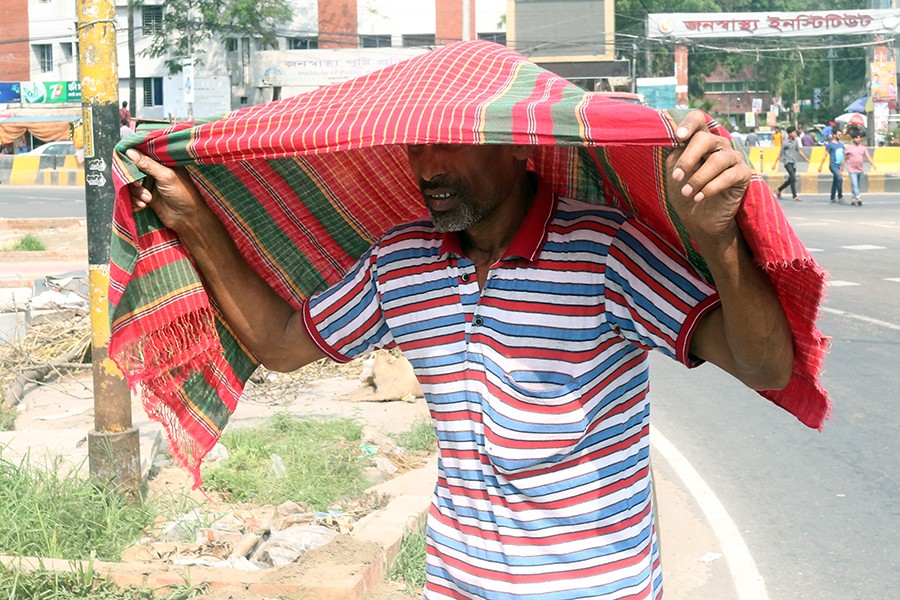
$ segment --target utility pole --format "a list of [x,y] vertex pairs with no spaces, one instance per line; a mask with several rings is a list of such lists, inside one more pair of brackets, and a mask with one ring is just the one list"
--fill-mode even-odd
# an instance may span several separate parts
[[136,117],[137,110],[136,75],[136,53],[134,36],[135,36],[134,20],[135,6],[135,0],[128,0],[128,49],[129,71],[129,105],[132,116]]
[[92,343],[92,359],[95,430],[88,433],[88,457],[91,477],[99,485],[138,497],[141,485],[139,434],[132,424],[130,391],[121,372],[108,355],[110,332],[108,300],[111,223],[114,200],[111,163],[114,148],[119,139],[118,89],[116,31],[116,14],[114,0],[77,0],[84,131],[84,156]]

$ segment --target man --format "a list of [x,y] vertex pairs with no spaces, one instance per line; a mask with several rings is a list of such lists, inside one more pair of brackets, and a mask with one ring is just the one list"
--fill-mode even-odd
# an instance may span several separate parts
[[124,119],[120,123],[120,139],[124,139],[134,134],[134,130],[129,126],[129,121]]
[[772,166],[773,171],[777,169],[778,162],[779,158],[784,166],[787,176],[786,180],[777,188],[776,195],[780,199],[782,195],[782,191],[788,187],[791,188],[792,196],[794,201],[801,201],[797,193],[796,184],[796,167],[801,158],[808,161],[809,157],[800,150],[800,144],[797,135],[797,131],[794,126],[790,126],[786,129],[788,136],[784,142],[775,161]]
[[131,184],[132,201],[138,210],[150,207],[185,243],[233,331],[264,365],[277,370],[292,370],[325,356],[344,361],[379,347],[398,345],[413,365],[427,398],[439,440],[439,476],[428,523],[427,598],[513,598],[518,596],[572,598],[656,598],[661,594],[662,576],[649,482],[647,349],[654,348],[689,365],[709,360],[755,389],[783,388],[788,382],[794,357],[786,317],[766,275],[755,264],[734,220],[751,177],[749,168],[727,139],[708,133],[701,113],[689,113],[675,133],[683,145],[668,156],[668,190],[681,220],[708,264],[718,290],[704,283],[678,254],[625,212],[554,196],[527,168],[530,146],[409,145],[408,160],[431,218],[398,226],[386,233],[337,284],[310,299],[298,312],[281,299],[246,263],[185,172],[168,169],[131,149],[128,154],[156,185]]
[[873,171],[878,171],[876,167],[867,146],[862,143],[862,132],[858,129],[853,128],[849,131],[851,138],[851,144],[845,148],[844,154],[845,159],[840,166],[840,174],[842,174],[846,165],[850,180],[851,186],[851,205],[862,206],[860,187],[860,183],[864,170],[864,164],[867,159]]
[[751,127],[746,137],[745,144],[748,147],[759,147],[759,141],[756,127]]
[[779,147],[782,145],[784,137],[780,127],[775,125],[773,129],[772,139],[772,143],[773,147]]
[[840,138],[841,130],[833,129],[831,133],[831,138],[825,146],[826,153],[823,157],[818,168],[820,174],[827,155],[829,159],[829,169],[833,176],[830,198],[830,203],[843,203],[843,193],[841,167],[844,158],[845,146]]
[[119,108],[120,121],[130,122],[131,118],[131,114],[128,105],[128,101],[123,101],[120,110]]

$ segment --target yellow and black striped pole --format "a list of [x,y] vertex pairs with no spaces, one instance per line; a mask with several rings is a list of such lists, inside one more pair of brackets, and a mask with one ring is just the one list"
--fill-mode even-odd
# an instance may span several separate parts
[[121,372],[108,356],[110,333],[108,301],[110,241],[114,193],[111,162],[114,148],[119,139],[118,82],[115,5],[114,0],[78,0],[78,37],[80,48],[84,134],[84,154],[92,343],[92,353],[95,429],[88,433],[89,466],[92,479],[105,487],[121,490],[136,497],[141,489],[141,474],[139,434],[132,424],[130,392]]

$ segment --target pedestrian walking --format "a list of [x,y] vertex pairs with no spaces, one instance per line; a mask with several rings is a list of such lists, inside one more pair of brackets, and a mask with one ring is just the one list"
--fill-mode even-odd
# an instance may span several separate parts
[[856,130],[852,132],[851,144],[845,148],[845,159],[841,166],[840,171],[842,174],[845,164],[850,178],[852,198],[851,199],[851,205],[862,206],[862,202],[860,192],[860,183],[864,170],[864,164],[867,159],[873,171],[877,169],[868,150],[868,147],[862,144],[862,136],[860,131]]
[[[621,598],[624,585],[630,598],[655,598],[661,579],[656,538],[646,498],[627,511],[619,508],[617,480],[648,491],[647,472],[633,472],[631,459],[608,461],[610,451],[635,457],[646,444],[646,427],[625,422],[644,422],[646,348],[660,347],[687,363],[708,360],[756,389],[783,388],[790,378],[793,356],[791,331],[778,297],[746,247],[735,218],[750,180],[750,168],[728,139],[705,132],[705,116],[693,111],[677,126],[684,148],[667,162],[667,178],[675,209],[713,273],[718,293],[626,214],[557,196],[527,168],[532,146],[420,144],[407,146],[408,160],[431,218],[399,226],[377,242],[337,285],[313,297],[298,311],[273,291],[247,263],[186,172],[173,170],[129,149],[129,157],[156,182],[152,189],[134,183],[131,192],[136,209],[150,208],[185,242],[232,330],[265,366],[288,372],[326,356],[344,361],[376,348],[397,345],[409,354],[436,417],[441,458],[435,504],[430,517],[426,598],[522,598],[551,594],[560,598]],[[547,305],[548,293],[560,285],[572,291],[593,288],[601,297],[564,296]],[[647,297],[645,291],[659,288],[678,292]],[[622,527],[629,529],[629,543],[621,544]],[[573,268],[563,266],[571,252]]]
[[772,143],[773,147],[778,147],[782,146],[783,140],[783,134],[781,128],[778,126],[774,126],[773,130],[772,139]]
[[[345,362],[384,347],[404,352],[421,384],[438,440],[437,479],[427,520],[426,599],[660,600],[663,578],[649,466],[650,352],[656,351],[689,367],[708,361],[817,428],[827,413],[828,399],[817,378],[826,346],[813,321],[824,277],[723,127],[696,110],[677,122],[669,114],[635,106],[609,107],[499,45],[464,41],[336,87],[233,113],[214,122],[129,137],[120,148],[112,255],[110,356],[140,388],[149,413],[166,421],[173,455],[199,477],[199,461],[222,432],[244,383],[258,363],[286,372],[323,357]],[[441,73],[440,87],[428,77]]]
[[794,201],[801,201],[797,193],[796,184],[796,167],[801,158],[808,161],[809,157],[802,153],[795,126],[789,126],[786,130],[788,134],[782,145],[778,155],[772,167],[773,171],[777,169],[779,158],[783,165],[787,174],[787,179],[777,189],[776,194],[779,199],[782,197],[782,192],[785,188],[790,187],[792,195]]
[[818,168],[818,172],[821,173],[826,157],[829,161],[829,169],[833,176],[830,197],[830,203],[843,203],[843,190],[841,168],[844,158],[845,150],[845,146],[840,139],[841,131],[834,128],[831,132],[831,137],[825,147],[826,154],[823,157]]

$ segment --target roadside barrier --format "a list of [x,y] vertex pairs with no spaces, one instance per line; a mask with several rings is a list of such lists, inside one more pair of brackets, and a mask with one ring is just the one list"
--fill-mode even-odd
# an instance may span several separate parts
[[0,183],[5,183],[11,185],[29,185],[84,186],[85,180],[83,165],[77,161],[76,156],[49,156],[16,155],[12,156],[0,156]]

